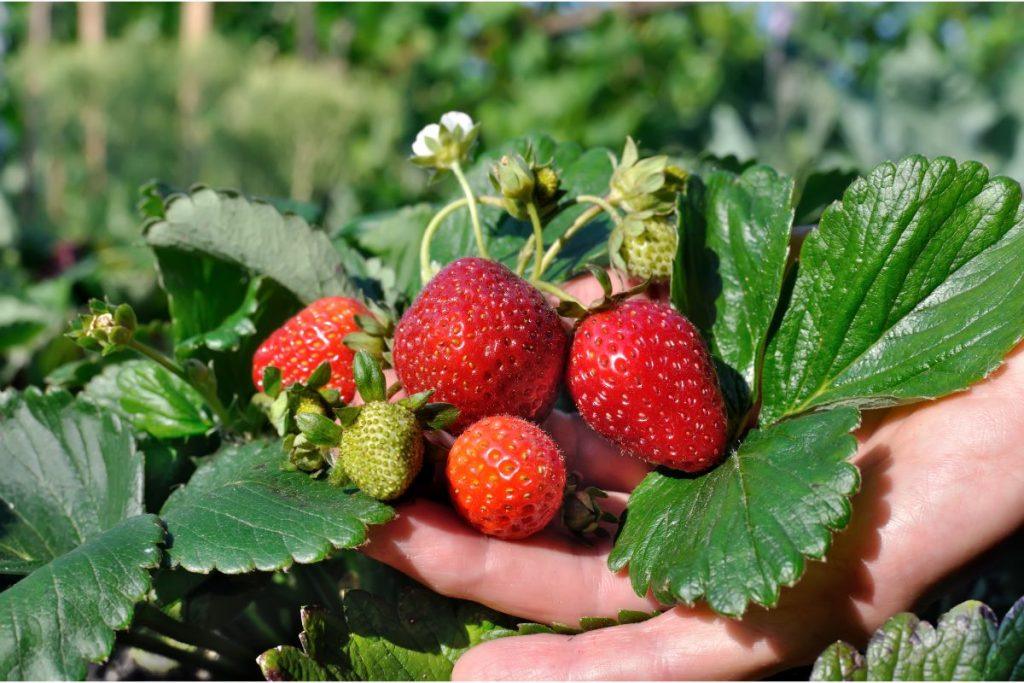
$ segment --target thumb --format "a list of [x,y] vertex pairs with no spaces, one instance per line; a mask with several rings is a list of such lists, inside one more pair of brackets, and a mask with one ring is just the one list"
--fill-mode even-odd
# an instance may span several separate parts
[[777,643],[748,631],[744,627],[696,610],[677,608],[645,622],[600,629],[573,636],[546,634],[505,638],[484,643],[469,650],[457,661],[452,680],[590,680],[737,679],[767,673],[779,666],[781,653]]

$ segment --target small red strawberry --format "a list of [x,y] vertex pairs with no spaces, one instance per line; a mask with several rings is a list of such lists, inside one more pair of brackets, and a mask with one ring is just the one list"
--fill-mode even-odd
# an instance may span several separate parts
[[483,416],[507,413],[538,422],[548,415],[555,400],[566,357],[568,337],[557,314],[539,291],[499,263],[479,258],[462,258],[448,265],[430,281],[396,327],[393,351],[394,368],[408,394],[435,388],[434,400],[455,404],[461,414],[454,428],[456,433]]
[[326,297],[313,302],[272,333],[259,347],[253,357],[252,377],[257,388],[262,391],[263,374],[265,367],[272,366],[280,369],[282,386],[306,381],[318,365],[326,361],[331,364],[331,377],[326,386],[338,390],[341,400],[347,403],[353,398],[355,387],[352,370],[354,352],[342,342],[347,335],[360,329],[355,317],[370,314],[361,302],[345,297]]
[[694,324],[667,304],[634,299],[612,303],[610,308],[589,314],[578,326],[570,353],[567,376],[570,392],[582,417],[597,432],[616,443],[626,452],[652,463],[687,472],[700,472],[718,463],[724,454],[728,437],[726,410],[710,354]]
[[471,525],[483,533],[507,540],[522,539],[543,529],[554,517],[561,507],[566,480],[566,470],[563,456],[553,439],[537,426],[520,418],[509,416],[490,416],[475,422],[456,439],[449,453],[446,470],[452,500],[457,511]]

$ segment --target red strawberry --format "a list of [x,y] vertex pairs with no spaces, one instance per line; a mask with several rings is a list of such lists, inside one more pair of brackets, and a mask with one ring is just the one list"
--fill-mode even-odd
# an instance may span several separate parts
[[360,330],[354,316],[370,314],[358,300],[342,297],[326,297],[313,302],[272,333],[260,346],[254,355],[252,373],[254,383],[259,390],[263,390],[262,379],[264,369],[269,366],[277,367],[281,372],[283,386],[305,381],[322,362],[330,361],[331,378],[326,387],[338,389],[342,402],[351,402],[355,388],[352,371],[354,352],[342,343],[347,334]]
[[563,456],[552,438],[537,426],[520,418],[509,416],[492,416],[476,421],[456,439],[448,456],[446,471],[452,500],[458,513],[480,532],[503,539],[521,539],[536,533],[549,523],[561,507],[566,480],[566,470]]
[[434,388],[433,400],[454,404],[461,412],[453,428],[456,433],[483,416],[506,413],[539,422],[551,411],[564,367],[568,338],[558,316],[540,292],[499,263],[479,258],[462,258],[448,265],[430,281],[404,315],[396,328],[393,351],[394,368],[406,391],[411,394]]
[[586,317],[578,326],[571,349],[567,375],[570,392],[583,418],[594,430],[618,444],[624,451],[649,462],[688,472],[705,470],[718,462],[724,454],[727,440],[727,415],[712,360],[703,339],[689,320],[664,303],[632,299]]

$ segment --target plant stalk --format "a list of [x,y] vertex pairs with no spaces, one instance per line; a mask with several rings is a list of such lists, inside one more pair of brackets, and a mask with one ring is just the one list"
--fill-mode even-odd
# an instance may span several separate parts
[[166,614],[155,606],[144,603],[139,606],[136,615],[136,623],[153,631],[178,642],[208,650],[229,659],[245,664],[253,661],[253,654],[233,641],[219,634],[191,623],[184,623]]
[[617,224],[621,221],[618,213],[608,201],[599,197],[588,195],[581,195],[576,198],[576,203],[588,203],[593,204],[580,214],[569,228],[561,235],[555,241],[548,249],[542,260],[540,273],[534,275],[534,279],[539,279],[557,256],[568,240],[595,218],[603,211],[609,213],[610,218]]
[[167,658],[194,669],[200,669],[205,670],[217,676],[231,680],[252,675],[256,663],[248,663],[244,667],[209,658],[200,651],[194,651],[174,646],[154,636],[134,631],[128,631],[119,634],[119,640],[125,645]]
[[127,346],[155,362],[179,377],[199,392],[217,417],[223,428],[227,429],[231,422],[230,416],[215,391],[211,391],[207,388],[193,383],[181,366],[156,349],[133,338]]
[[573,303],[585,309],[588,307],[583,302],[569,294],[554,284],[544,281],[536,281],[532,283],[537,289],[550,294],[562,301]]
[[543,235],[543,227],[535,202],[531,201],[526,204],[526,208],[533,228],[534,254],[533,280],[538,280],[543,272],[543,265],[542,263],[544,254]]
[[474,193],[467,180],[460,163],[457,161],[452,164],[451,169],[460,184],[468,202],[471,220],[479,254],[483,258],[489,258],[485,244]]

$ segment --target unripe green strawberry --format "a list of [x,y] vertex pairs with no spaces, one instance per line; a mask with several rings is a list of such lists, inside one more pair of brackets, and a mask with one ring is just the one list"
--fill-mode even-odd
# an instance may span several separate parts
[[674,259],[676,255],[678,240],[678,231],[674,214],[669,216],[653,216],[632,221],[628,219],[624,229],[621,253],[629,275],[642,279],[666,279],[671,276]]
[[343,431],[340,447],[340,463],[345,473],[362,491],[379,500],[389,500],[402,496],[422,467],[424,446],[421,427],[414,413],[403,405],[374,400],[362,407],[354,422]]

